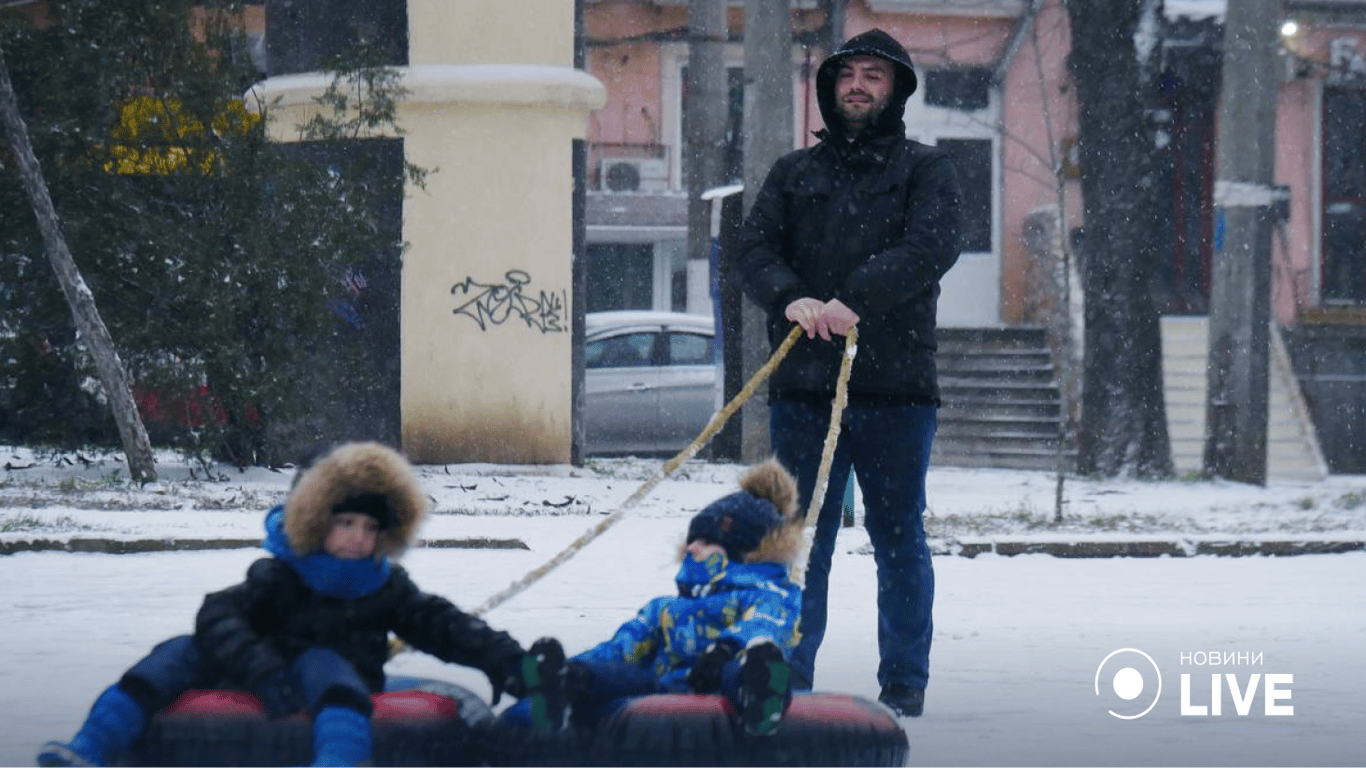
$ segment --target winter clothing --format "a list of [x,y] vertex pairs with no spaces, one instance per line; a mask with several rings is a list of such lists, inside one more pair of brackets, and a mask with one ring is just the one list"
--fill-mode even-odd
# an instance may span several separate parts
[[739,643],[728,638],[713,643],[706,649],[693,666],[686,679],[689,688],[698,693],[713,693],[721,689],[724,669],[736,655]]
[[299,711],[303,706],[299,698],[298,688],[289,670],[282,668],[269,672],[256,688],[255,694],[264,708],[268,719],[278,719]]
[[[795,481],[777,461],[769,460],[750,469],[740,480],[741,491],[708,506],[691,521],[687,541],[680,548],[681,563],[676,581],[678,595],[651,599],[633,620],[621,626],[612,638],[568,660],[559,679],[570,710],[570,722],[578,729],[590,729],[630,698],[653,693],[719,690],[739,706],[741,669],[744,647],[767,643],[781,654],[796,643],[802,589],[791,579],[803,546],[803,521],[797,510]],[[538,717],[530,695],[499,716],[505,723],[536,726],[550,718]],[[701,562],[686,554],[687,544],[700,537],[735,551],[740,559],[732,560],[728,552],[715,552]]]
[[[719,691],[738,702],[744,647],[766,643],[780,656],[796,643],[802,592],[789,573],[801,554],[803,519],[797,514],[795,481],[772,459],[750,469],[741,480],[741,491],[710,505],[692,521],[688,536],[690,542],[701,528],[713,532],[703,537],[723,546],[729,537],[743,559],[732,560],[727,552],[714,552],[702,562],[684,554],[676,580],[677,595],[654,598],[608,640],[570,659],[565,678],[573,724],[590,729],[600,718],[621,705],[625,698],[658,692]],[[696,688],[689,681],[700,681]]]
[[[273,718],[306,709],[315,715],[315,736],[329,748],[316,756],[321,762],[369,758],[371,695],[383,691],[391,631],[409,645],[446,661],[484,670],[497,690],[518,673],[523,650],[511,636],[495,630],[442,597],[420,591],[402,567],[389,560],[410,546],[428,505],[410,465],[397,452],[375,443],[352,443],[337,448],[300,472],[285,504],[267,513],[264,547],[272,556],[252,563],[243,582],[206,596],[197,616],[195,634],[164,641],[124,675],[118,687],[127,692],[143,716],[110,759],[114,759],[140,733],[144,720],[190,688],[225,688],[254,692]],[[358,511],[381,520],[374,558],[350,559],[336,558],[322,549],[336,511]]]
[[887,61],[893,65],[895,81],[893,93],[887,108],[881,116],[876,132],[904,135],[904,104],[917,88],[918,78],[908,54],[896,40],[880,29],[872,29],[848,40],[838,49],[824,60],[817,70],[816,89],[819,107],[829,136],[844,139],[852,138],[844,135],[845,128],[835,103],[835,81],[842,63],[851,56],[865,55],[874,56]]
[[924,690],[919,688],[912,688],[900,683],[892,683],[883,687],[878,700],[899,716],[906,717],[919,717],[923,714]]
[[521,679],[525,688],[520,695],[527,704],[531,723],[534,728],[541,731],[557,731],[563,726],[566,710],[565,655],[561,644],[555,638],[542,638],[535,642],[522,658],[522,670]]
[[201,650],[233,680],[254,690],[257,683],[311,646],[329,647],[348,661],[373,693],[384,690],[383,665],[389,656],[388,634],[392,631],[411,646],[449,662],[476,667],[501,684],[507,675],[506,664],[520,659],[522,648],[508,635],[490,629],[483,621],[461,611],[446,599],[420,591],[402,567],[382,555],[373,560],[339,560],[321,551],[336,504],[362,493],[383,493],[394,516],[394,525],[380,532],[377,550],[394,554],[405,550],[415,536],[428,503],[408,463],[391,450],[373,443],[343,445],[303,473],[284,506],[268,513],[266,548],[276,556],[255,561],[243,583],[207,596],[196,620],[196,637]]
[[82,728],[69,743],[48,742],[39,753],[37,760],[39,766],[102,766],[112,764],[128,748],[144,726],[146,718],[143,709],[118,684],[107,689],[97,698]]
[[719,552],[702,563],[689,559],[684,561],[677,579],[679,595],[655,598],[646,604],[632,621],[622,625],[612,638],[573,658],[578,662],[623,662],[651,668],[664,691],[688,692],[687,675],[709,645],[724,638],[743,647],[755,638],[770,638],[789,649],[796,643],[801,588],[789,580],[786,566],[778,563],[734,563]]
[[[776,348],[791,327],[783,315],[787,305],[798,298],[838,299],[860,316],[857,356],[848,388],[850,406],[881,406],[937,402],[939,396],[934,365],[936,305],[940,278],[958,259],[960,191],[952,162],[944,151],[904,138],[903,104],[910,91],[899,81],[877,125],[856,137],[847,137],[834,103],[834,75],[838,61],[852,54],[885,50],[881,57],[910,63],[903,48],[877,30],[854,38],[822,64],[816,91],[826,125],[820,144],[784,155],[772,167],[741,230],[736,257],[748,293],[769,315],[769,335]],[[798,342],[770,378],[770,400],[788,398],[828,403],[834,392],[844,344],[815,339]]]
[[367,716],[346,707],[327,707],[320,711],[315,718],[313,727],[314,745],[314,756],[313,766],[358,766],[370,760],[372,749],[372,736]]
[[791,702],[790,669],[782,650],[773,643],[765,640],[757,643],[745,651],[744,660],[739,672],[738,705],[743,726],[748,734],[761,736],[769,735],[776,731]]
[[782,518],[771,502],[742,491],[726,496],[710,504],[695,516],[690,523],[687,538],[687,544],[700,538],[722,546],[731,560],[741,561],[745,555],[757,548],[766,534],[781,523]]
[[[934,584],[931,554],[924,536],[923,512],[926,503],[924,485],[937,418],[937,409],[929,404],[881,408],[849,408],[845,411],[808,560],[803,598],[801,642],[790,656],[798,689],[810,689],[817,655],[827,624],[827,592],[832,559],[840,524],[842,498],[851,470],[856,470],[865,505],[864,524],[867,529],[877,569],[878,637],[880,660],[877,676],[879,684],[899,682],[923,689],[928,682]],[[811,498],[829,420],[829,408],[786,400],[771,404],[770,434],[780,459],[796,473],[803,498]]]
[[411,466],[392,450],[375,443],[348,443],[335,449],[300,472],[285,504],[285,532],[292,548],[303,557],[319,550],[331,526],[331,514],[358,503],[358,497],[373,499],[369,494],[383,496],[393,525],[383,528],[375,556],[376,560],[400,556],[416,537],[417,530],[427,511],[428,501]]
[[[959,257],[960,192],[954,167],[945,151],[905,139],[904,107],[917,82],[906,50],[885,32],[872,30],[852,38],[820,64],[816,80],[817,98],[825,124],[818,144],[781,157],[771,169],[741,230],[735,256],[747,293],[769,314],[769,335],[775,348],[790,330],[784,311],[795,300],[840,301],[858,315],[858,351],[848,383],[848,402],[819,514],[803,599],[801,644],[791,658],[798,686],[810,687],[816,652],[823,638],[829,565],[840,518],[842,494],[851,470],[856,471],[864,496],[867,523],[879,568],[879,681],[923,688],[927,679],[933,578],[923,534],[924,484],[939,398],[934,359],[938,282]],[[777,459],[797,476],[801,505],[806,507],[813,491],[845,343],[843,339],[800,339],[770,377],[770,435]],[[894,79],[887,105],[877,120],[857,134],[849,133],[836,98],[840,63],[854,55],[872,55],[893,63]]]
[[347,497],[332,507],[332,515],[348,512],[368,515],[376,520],[379,530],[385,530],[397,523],[397,515],[389,508],[386,496],[378,493],[368,492]]

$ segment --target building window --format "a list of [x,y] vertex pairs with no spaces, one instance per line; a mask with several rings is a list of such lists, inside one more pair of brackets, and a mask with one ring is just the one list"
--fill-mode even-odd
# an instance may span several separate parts
[[997,164],[997,95],[991,86],[990,71],[984,68],[958,68],[927,69],[921,74],[922,84],[907,102],[904,116],[908,137],[945,149],[953,159],[963,194],[961,245],[963,254],[989,254],[995,252],[997,239],[995,231],[1000,189]]
[[960,67],[952,68],[930,69],[924,73],[925,105],[965,111],[975,111],[987,108],[990,104],[992,71],[984,67]]
[[649,243],[612,243],[608,244],[591,244],[587,246],[586,267],[585,312],[631,309],[653,309],[652,293],[654,266],[653,246]]
[[962,215],[961,250],[969,252],[983,252],[992,250],[992,204],[994,187],[992,181],[992,141],[988,139],[939,139],[938,146],[948,152],[954,162],[962,193],[961,211]]
[[1324,304],[1366,304],[1366,89],[1329,87],[1324,90],[1323,118],[1323,228],[1320,294]]

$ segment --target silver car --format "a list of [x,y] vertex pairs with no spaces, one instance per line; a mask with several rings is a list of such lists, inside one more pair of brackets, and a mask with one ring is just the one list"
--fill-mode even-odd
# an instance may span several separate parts
[[680,451],[699,435],[717,408],[719,369],[712,316],[667,312],[627,310],[586,314],[585,381],[585,406],[586,452],[590,454],[671,454]]

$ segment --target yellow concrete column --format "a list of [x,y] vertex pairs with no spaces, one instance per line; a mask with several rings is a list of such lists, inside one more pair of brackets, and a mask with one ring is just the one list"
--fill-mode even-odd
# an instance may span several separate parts
[[[403,205],[403,237],[407,244],[401,280],[401,394],[402,449],[416,463],[562,463],[570,460],[571,424],[572,141],[586,137],[587,113],[606,104],[605,89],[596,79],[573,67],[573,0],[409,0],[410,65],[402,70],[406,94],[398,110],[406,160],[429,171],[425,189],[408,187]],[[273,104],[272,134],[280,141],[296,140],[294,126],[303,122],[331,78],[319,73],[274,77],[257,86],[263,103]]]

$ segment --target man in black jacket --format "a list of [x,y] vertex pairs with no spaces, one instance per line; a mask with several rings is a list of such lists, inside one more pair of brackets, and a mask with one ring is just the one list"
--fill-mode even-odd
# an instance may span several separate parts
[[744,223],[736,257],[748,294],[768,313],[770,341],[780,343],[794,322],[806,332],[772,376],[769,393],[771,439],[778,459],[797,476],[803,507],[810,502],[829,421],[846,334],[856,325],[858,336],[843,419],[807,569],[801,629],[803,637],[792,659],[796,683],[810,687],[826,624],[828,579],[845,486],[852,469],[863,493],[866,523],[877,565],[881,701],[905,717],[922,714],[932,628],[933,572],[924,534],[925,483],[939,400],[934,358],[938,283],[959,255],[960,191],[953,165],[945,152],[904,138],[903,108],[918,82],[905,47],[877,28],[853,37],[823,62],[816,75],[817,98],[826,126],[817,145],[788,154],[775,162]]

